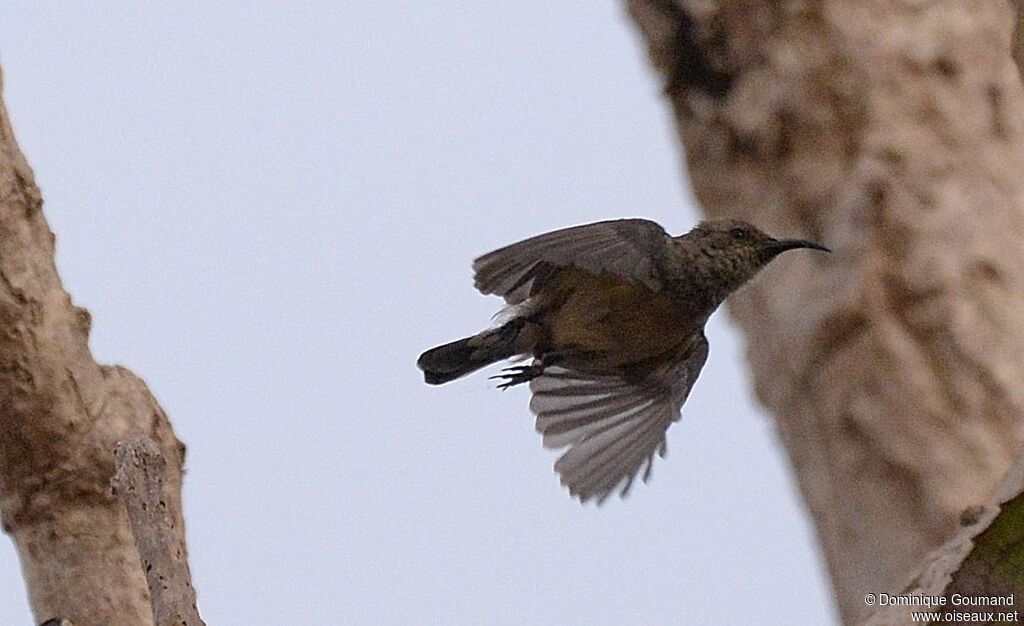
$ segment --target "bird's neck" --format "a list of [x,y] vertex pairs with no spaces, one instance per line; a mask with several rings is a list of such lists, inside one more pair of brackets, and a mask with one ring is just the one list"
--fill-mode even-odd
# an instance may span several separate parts
[[704,249],[699,242],[688,240],[684,236],[675,239],[674,248],[677,253],[670,262],[672,266],[667,273],[671,278],[673,292],[682,303],[691,308],[693,316],[706,320],[722,303],[732,293],[744,284],[747,278],[734,259],[711,250]]

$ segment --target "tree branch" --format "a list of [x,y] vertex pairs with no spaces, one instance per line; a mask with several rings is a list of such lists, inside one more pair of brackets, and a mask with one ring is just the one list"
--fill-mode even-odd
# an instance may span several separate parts
[[54,263],[54,238],[41,211],[42,199],[30,168],[16,143],[7,112],[0,97],[0,526],[11,536],[18,551],[33,613],[39,622],[59,615],[81,626],[145,626],[153,624],[148,589],[126,513],[111,489],[116,444],[141,433],[155,441],[167,463],[165,486],[167,510],[177,528],[182,528],[180,493],[184,447],[175,436],[168,419],[143,382],[125,368],[97,365],[88,348],[90,317],[86,310],[75,306],[63,288]]
[[153,611],[154,621],[157,626],[205,626],[196,608],[196,597],[188,567],[184,528],[176,525],[174,518],[168,511],[164,482],[166,463],[158,446],[146,436],[138,436],[118,445],[115,452],[116,468],[113,484],[125,507],[147,580]]

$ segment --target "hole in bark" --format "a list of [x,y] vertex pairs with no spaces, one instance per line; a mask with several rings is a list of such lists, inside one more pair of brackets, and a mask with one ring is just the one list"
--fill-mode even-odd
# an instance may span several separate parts
[[972,282],[979,282],[1000,284],[1004,283],[1002,274],[998,267],[988,259],[977,259],[968,266],[968,279]]
[[866,183],[865,188],[865,193],[870,223],[875,224],[880,223],[882,211],[886,203],[888,194],[885,181],[876,179]]
[[960,521],[961,526],[970,526],[974,524],[978,521],[985,510],[985,507],[981,505],[975,505],[966,508],[961,512]]
[[760,160],[761,152],[759,138],[757,135],[744,133],[731,127],[727,132],[728,152],[731,163],[736,163],[746,159],[756,161]]
[[778,130],[774,148],[774,155],[779,161],[788,159],[792,153],[793,149],[796,120],[792,112],[788,110],[780,110],[777,114],[777,126]]
[[945,56],[940,56],[934,63],[934,67],[940,74],[949,79],[952,79],[958,76],[959,72],[959,68],[955,61]]
[[899,165],[903,163],[904,159],[904,154],[894,147],[887,147],[882,150],[881,155],[886,162],[893,165]]
[[1003,94],[1001,89],[998,85],[993,83],[987,87],[986,94],[988,99],[992,117],[991,124],[993,134],[999,138],[1005,138],[1007,135],[1006,126],[1004,120]]

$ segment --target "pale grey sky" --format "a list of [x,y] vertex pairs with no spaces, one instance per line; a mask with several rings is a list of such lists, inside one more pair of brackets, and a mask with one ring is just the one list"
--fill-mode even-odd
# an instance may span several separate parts
[[[65,284],[76,301],[93,312],[92,348],[99,361],[123,363],[146,379],[189,448],[185,495],[192,567],[202,613],[210,625],[330,623],[443,624],[619,624],[832,623],[835,617],[810,527],[769,418],[754,404],[738,334],[721,312],[710,322],[711,355],[649,484],[639,485],[628,500],[583,508],[562,489],[533,426],[525,388],[502,393],[482,374],[437,389],[425,386],[413,363],[421,350],[484,328],[501,302],[473,291],[469,262],[492,248],[553,228],[611,217],[644,216],[680,233],[698,219],[680,172],[670,117],[620,2],[523,2],[143,3],[5,3],[0,9],[0,62],[16,134],[43,191]],[[13,545],[0,541],[0,624],[31,624]]]

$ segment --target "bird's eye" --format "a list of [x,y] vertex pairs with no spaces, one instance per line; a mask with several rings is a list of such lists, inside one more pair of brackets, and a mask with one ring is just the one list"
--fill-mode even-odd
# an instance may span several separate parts
[[745,229],[736,227],[738,228],[732,228],[729,232],[732,237],[736,239],[745,239],[748,237],[748,233]]

